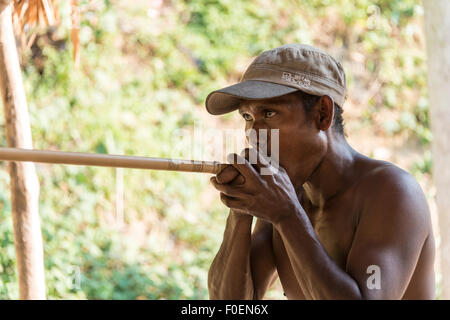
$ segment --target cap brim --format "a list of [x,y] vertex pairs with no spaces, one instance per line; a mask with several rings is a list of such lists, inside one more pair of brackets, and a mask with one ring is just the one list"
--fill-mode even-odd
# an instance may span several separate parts
[[242,100],[250,100],[269,99],[285,95],[300,90],[297,88],[291,87],[279,84],[263,81],[255,80],[247,80],[237,84],[214,91],[209,94],[206,99],[206,108],[208,112],[214,115],[221,115],[235,110],[239,108],[239,105]]

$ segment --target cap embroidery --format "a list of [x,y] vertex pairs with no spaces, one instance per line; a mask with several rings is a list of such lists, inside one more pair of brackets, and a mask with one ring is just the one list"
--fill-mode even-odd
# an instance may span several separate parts
[[306,87],[308,87],[311,85],[311,81],[303,76],[296,74],[292,74],[288,72],[283,72],[281,78],[286,81],[291,83]]

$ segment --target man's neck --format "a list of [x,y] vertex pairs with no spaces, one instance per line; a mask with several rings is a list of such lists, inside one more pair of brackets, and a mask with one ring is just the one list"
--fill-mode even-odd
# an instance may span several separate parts
[[344,137],[335,137],[328,140],[328,146],[326,154],[316,169],[309,178],[303,185],[304,191],[313,205],[322,208],[328,200],[338,195],[350,185],[354,178],[353,169],[356,158],[358,154],[347,142]]

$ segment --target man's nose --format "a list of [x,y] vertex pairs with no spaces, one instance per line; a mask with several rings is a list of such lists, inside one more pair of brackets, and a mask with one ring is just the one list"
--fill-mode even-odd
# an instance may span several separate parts
[[257,133],[262,129],[269,129],[269,128],[266,123],[265,123],[263,119],[256,119],[252,122],[251,129],[252,129],[256,131]]
[[256,145],[258,142],[261,146],[268,142],[267,141],[268,137],[270,134],[269,130],[271,129],[263,122],[265,121],[261,121],[255,120],[252,124],[250,128],[248,128],[247,134],[247,138],[249,142],[252,146],[256,147]]

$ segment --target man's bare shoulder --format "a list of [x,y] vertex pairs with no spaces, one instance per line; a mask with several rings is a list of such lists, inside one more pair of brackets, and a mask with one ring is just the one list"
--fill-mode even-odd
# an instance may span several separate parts
[[360,161],[363,163],[359,165],[361,168],[361,177],[358,187],[364,192],[370,192],[372,196],[380,193],[399,192],[398,196],[416,196],[418,193],[423,195],[423,192],[419,184],[411,174],[391,162],[367,158]]
[[[361,199],[362,215],[365,211],[367,215],[376,215],[380,218],[392,220],[408,220],[408,224],[421,225],[423,229],[429,229],[431,222],[428,204],[424,193],[420,185],[411,174],[392,163],[385,161],[376,160],[367,158],[365,165],[367,169],[358,184],[358,194]],[[371,218],[377,219],[375,216]]]
[[346,270],[356,278],[365,279],[366,265],[377,265],[385,274],[383,289],[377,292],[369,290],[364,292],[369,297],[379,299],[399,299],[403,297],[428,298],[433,296],[434,286],[433,266],[434,258],[434,241],[429,210],[426,198],[418,182],[408,172],[389,162],[370,160],[366,164],[362,164],[360,168],[371,168],[366,174],[361,177],[360,186],[356,192],[361,195],[361,204],[351,249],[347,258]]

